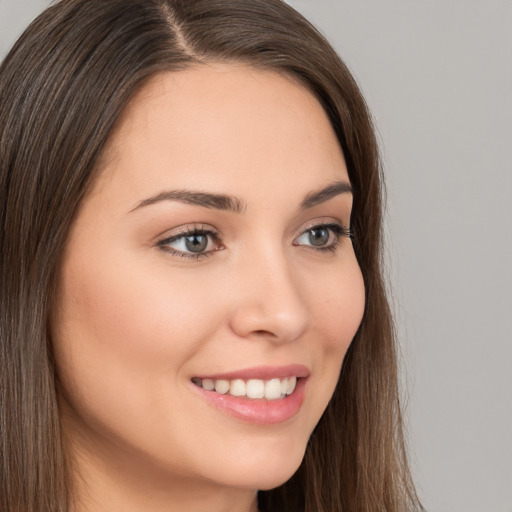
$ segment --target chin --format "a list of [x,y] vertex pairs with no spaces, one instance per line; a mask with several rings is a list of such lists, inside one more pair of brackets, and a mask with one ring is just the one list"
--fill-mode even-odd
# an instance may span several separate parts
[[303,450],[299,450],[295,446],[293,450],[286,450],[286,454],[281,450],[274,450],[265,457],[261,457],[262,453],[243,463],[238,462],[228,470],[231,475],[226,474],[226,484],[230,483],[234,487],[249,489],[268,490],[278,487],[288,481],[298,469],[303,459],[305,450],[305,445]]

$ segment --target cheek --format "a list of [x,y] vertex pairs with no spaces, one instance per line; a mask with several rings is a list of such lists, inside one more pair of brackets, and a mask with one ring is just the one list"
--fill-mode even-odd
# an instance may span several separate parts
[[112,358],[114,364],[124,368],[135,366],[139,368],[165,361],[160,357],[169,351],[174,355],[194,351],[194,339],[189,338],[197,322],[192,313],[189,299],[175,300],[173,290],[156,280],[152,281],[145,276],[126,274],[118,269],[115,273],[111,271],[105,275],[100,272],[91,275],[84,272],[72,279],[67,279],[63,287],[60,317],[61,321],[62,350],[83,352],[100,363],[102,357]]
[[157,396],[158,388],[168,387],[174,381],[179,380],[180,370],[208,337],[219,315],[211,307],[216,302],[199,288],[188,286],[179,279],[163,279],[164,272],[146,270],[134,271],[130,261],[110,261],[107,265],[106,258],[102,261],[72,262],[64,266],[54,346],[60,376],[65,388],[83,399],[129,395],[135,404],[138,398],[147,405],[147,396]]
[[314,412],[313,416],[317,422],[325,409],[334,392],[345,355],[359,327],[363,316],[365,304],[365,292],[364,283],[361,272],[354,257],[347,266],[340,267],[339,272],[330,272],[330,277],[325,279],[323,288],[310,289],[309,295],[312,299],[311,308],[313,316],[313,348],[314,360],[311,384],[311,394],[316,394],[315,398],[311,401],[314,405]]
[[103,441],[124,447],[130,453],[147,454],[171,467],[175,460],[188,460],[185,451],[191,447],[190,418],[182,413],[189,405],[187,401],[189,379],[184,377],[190,370],[190,363],[215,331],[222,316],[213,295],[216,290],[191,285],[189,276],[180,278],[180,273],[163,272],[157,263],[135,271],[129,257],[123,261],[110,259],[103,254],[103,260],[81,262],[76,258],[63,268],[54,342],[55,355],[63,396],[63,420],[68,432],[78,432],[92,442]]
[[365,306],[365,289],[362,275],[354,257],[353,261],[337,273],[332,273],[330,277],[325,279],[323,288],[310,291],[310,296],[315,298],[312,307],[315,328],[321,332],[325,350],[344,355],[354,336],[361,322]]

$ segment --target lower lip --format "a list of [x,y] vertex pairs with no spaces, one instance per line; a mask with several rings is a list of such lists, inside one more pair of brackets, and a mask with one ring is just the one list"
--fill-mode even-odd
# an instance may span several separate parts
[[297,384],[293,393],[283,398],[274,400],[258,399],[250,399],[241,397],[237,397],[227,394],[220,394],[213,391],[206,390],[192,383],[192,385],[208,403],[214,406],[229,415],[250,423],[265,425],[270,425],[284,422],[295,416],[300,410],[304,401],[307,378],[301,378],[297,380]]

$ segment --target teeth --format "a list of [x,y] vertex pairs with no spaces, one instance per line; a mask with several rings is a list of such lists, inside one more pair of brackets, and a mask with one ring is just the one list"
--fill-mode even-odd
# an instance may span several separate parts
[[265,384],[263,380],[255,379],[249,379],[247,383],[246,393],[248,398],[256,399],[263,398],[265,394]]
[[281,395],[285,395],[287,394],[288,384],[288,378],[283,378],[285,379],[281,379]]
[[230,382],[226,380],[220,380],[220,379],[215,381],[215,391],[218,393],[222,394],[226,394],[230,389]]
[[280,379],[276,378],[266,381],[258,379],[250,379],[246,381],[239,379],[235,379],[230,381],[221,379],[216,380],[210,379],[200,379],[196,378],[192,379],[195,384],[209,391],[214,391],[220,394],[228,394],[238,397],[246,397],[250,399],[263,399],[272,400],[279,399],[291,394],[295,389],[297,378],[294,377]]
[[207,390],[211,390],[210,391],[215,389],[215,382],[211,379],[203,379],[202,382],[202,387]]
[[230,394],[234,396],[245,396],[246,394],[246,388],[247,388],[246,384],[243,380],[239,379],[235,380],[232,380],[230,386]]
[[280,379],[276,378],[266,382],[265,385],[265,398],[268,400],[272,400],[277,399],[281,397],[281,384]]
[[287,395],[291,394],[294,390],[296,385],[297,380],[296,377],[290,377],[292,378],[288,379],[287,390]]

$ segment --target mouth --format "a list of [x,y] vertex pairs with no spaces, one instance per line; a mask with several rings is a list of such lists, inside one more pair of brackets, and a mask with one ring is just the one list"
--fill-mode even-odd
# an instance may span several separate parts
[[251,400],[261,399],[270,400],[278,400],[292,394],[296,388],[297,380],[297,376],[292,376],[285,378],[273,378],[268,380],[256,379],[235,379],[231,380],[221,379],[200,378],[196,377],[191,380],[194,384],[208,391],[212,391],[221,395],[230,395],[235,397],[244,398]]
[[306,386],[309,379],[309,369],[301,365],[291,365],[280,367],[261,367],[215,375],[197,376],[191,379],[192,388],[205,400],[207,404],[229,415],[253,424],[266,425],[281,423],[291,419],[297,415],[301,409],[305,398]]

